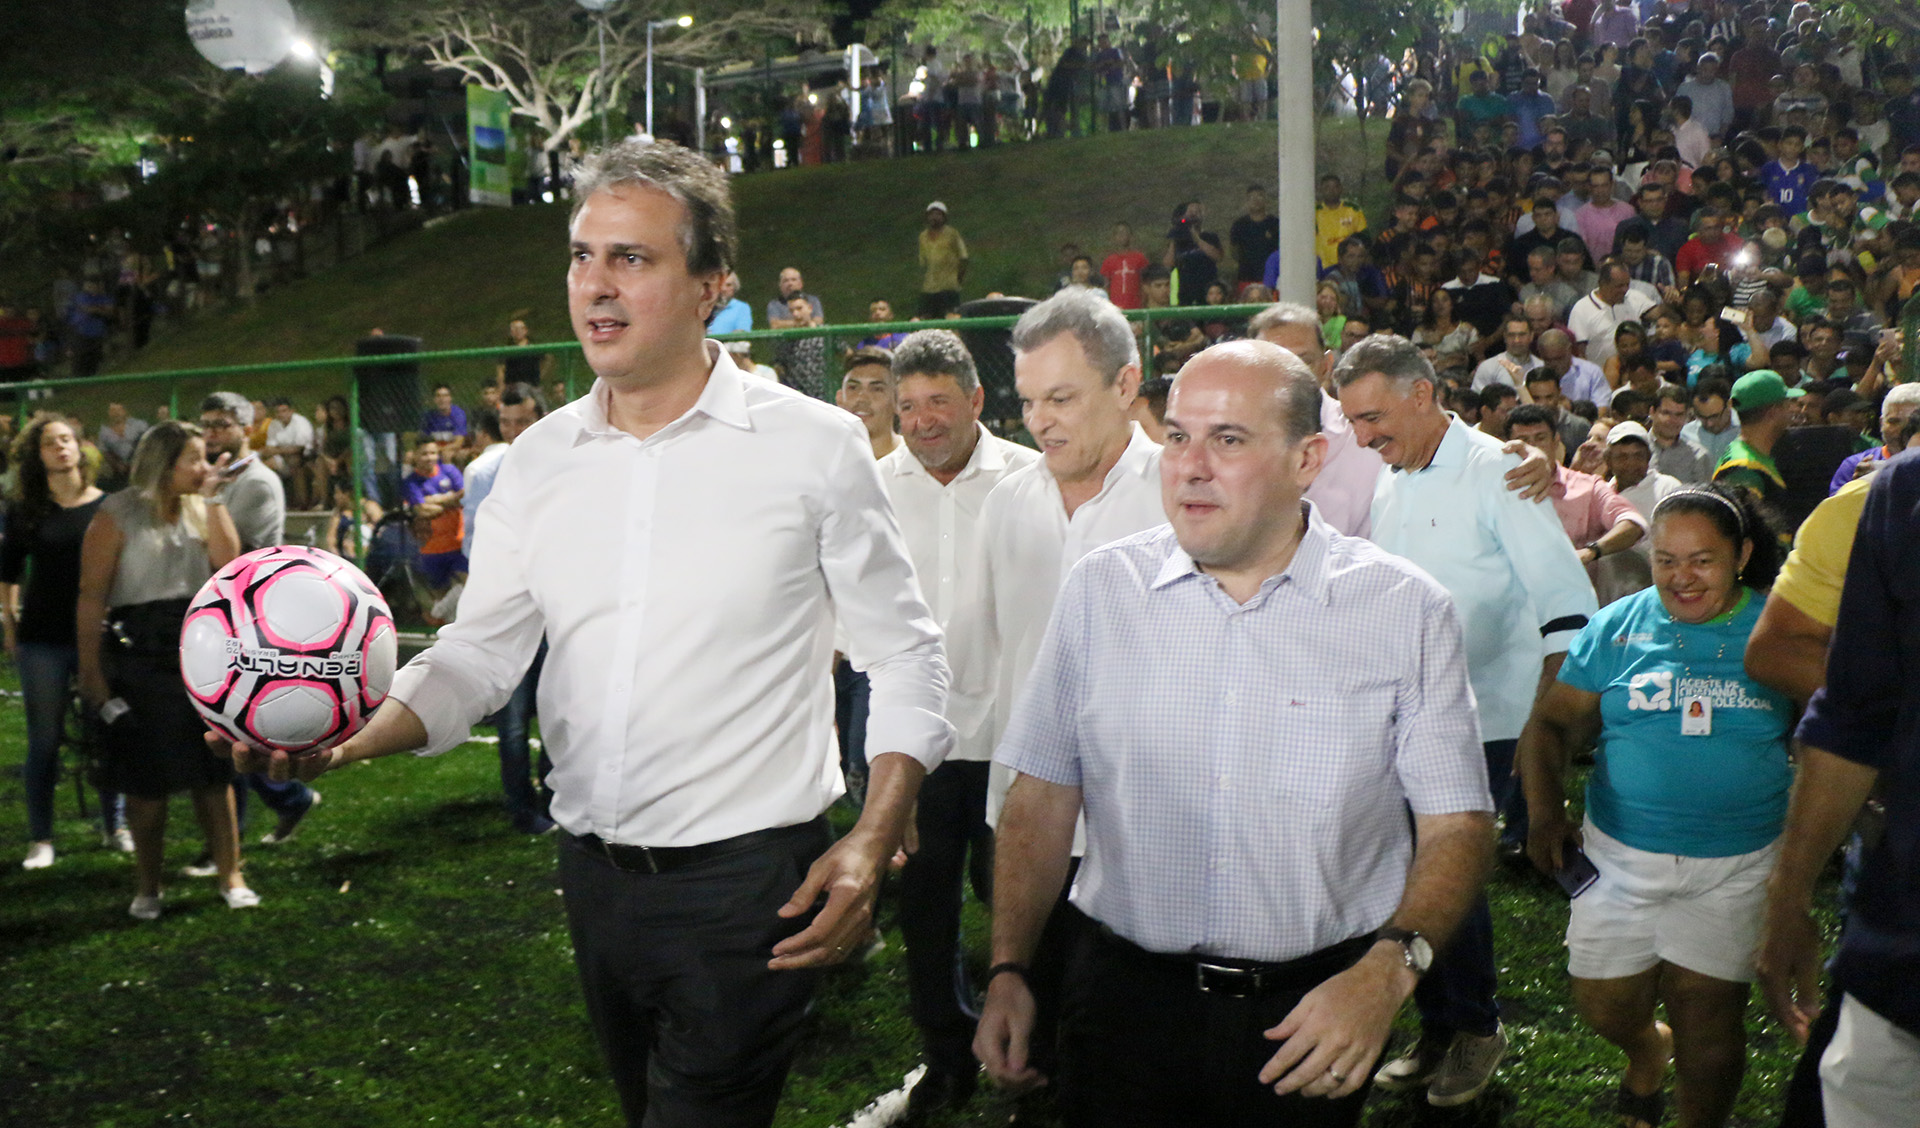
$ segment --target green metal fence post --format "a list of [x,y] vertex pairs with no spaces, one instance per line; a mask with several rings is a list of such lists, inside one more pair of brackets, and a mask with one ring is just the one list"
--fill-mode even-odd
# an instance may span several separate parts
[[354,550],[351,555],[358,567],[365,569],[370,546],[360,532],[364,510],[363,486],[365,466],[361,435],[361,421],[358,383],[349,369],[348,392],[350,461],[352,481],[352,510],[349,516],[348,528],[353,534]]
[[1156,311],[1152,309],[1143,309],[1142,316],[1143,330],[1141,344],[1142,381],[1152,379],[1156,376],[1153,340],[1153,326]]

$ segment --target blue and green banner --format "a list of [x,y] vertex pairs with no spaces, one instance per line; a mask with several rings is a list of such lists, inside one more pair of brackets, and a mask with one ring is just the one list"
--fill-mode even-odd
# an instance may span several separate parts
[[466,88],[470,162],[470,199],[476,205],[510,206],[512,202],[512,167],[516,153],[512,140],[510,99],[503,93],[470,84]]

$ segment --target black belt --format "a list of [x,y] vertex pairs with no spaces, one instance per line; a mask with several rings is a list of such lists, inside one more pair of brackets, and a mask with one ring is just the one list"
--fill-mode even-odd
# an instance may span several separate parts
[[1234,998],[1254,998],[1287,991],[1305,991],[1354,965],[1377,940],[1370,932],[1291,960],[1274,963],[1236,960],[1202,955],[1160,953],[1146,950],[1095,921],[1094,934],[1098,943],[1107,950],[1188,978],[1199,992]]
[[702,862],[809,835],[829,833],[825,814],[805,823],[750,832],[713,842],[686,847],[653,847],[609,843],[593,834],[566,836],[570,841],[588,854],[624,872],[651,874],[660,874]]

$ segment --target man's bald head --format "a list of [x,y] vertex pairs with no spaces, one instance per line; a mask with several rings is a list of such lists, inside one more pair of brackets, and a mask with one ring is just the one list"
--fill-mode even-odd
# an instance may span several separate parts
[[1276,422],[1284,429],[1288,442],[1296,442],[1320,431],[1320,386],[1314,372],[1297,352],[1263,337],[1259,340],[1240,340],[1214,345],[1191,358],[1176,377],[1168,399],[1170,418],[1183,385],[1215,387],[1232,386],[1243,390],[1255,399],[1271,407]]
[[1180,544],[1197,565],[1228,583],[1231,577],[1258,580],[1282,568],[1301,529],[1301,498],[1323,466],[1326,444],[1319,432],[1321,392],[1311,370],[1294,354],[1267,341],[1245,340],[1216,345],[1194,356],[1180,371],[1169,396],[1161,466],[1163,505]]

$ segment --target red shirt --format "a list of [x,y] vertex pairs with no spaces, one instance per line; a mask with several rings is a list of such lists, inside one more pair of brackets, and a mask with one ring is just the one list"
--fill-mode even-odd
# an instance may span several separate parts
[[1772,76],[1781,72],[1782,61],[1779,55],[1766,46],[1750,44],[1731,53],[1728,61],[1726,77],[1731,81],[1733,103],[1737,109],[1756,109],[1773,100],[1769,82]]
[[23,368],[33,363],[33,322],[26,317],[0,317],[0,369]]
[[1137,249],[1112,254],[1106,257],[1100,271],[1107,281],[1109,296],[1115,306],[1122,309],[1137,309],[1143,306],[1141,274],[1149,264],[1148,257]]
[[1676,255],[1674,264],[1677,271],[1691,277],[1697,277],[1705,266],[1710,263],[1726,267],[1745,246],[1745,240],[1735,233],[1726,233],[1715,243],[1707,243],[1697,236],[1691,239],[1680,248]]

